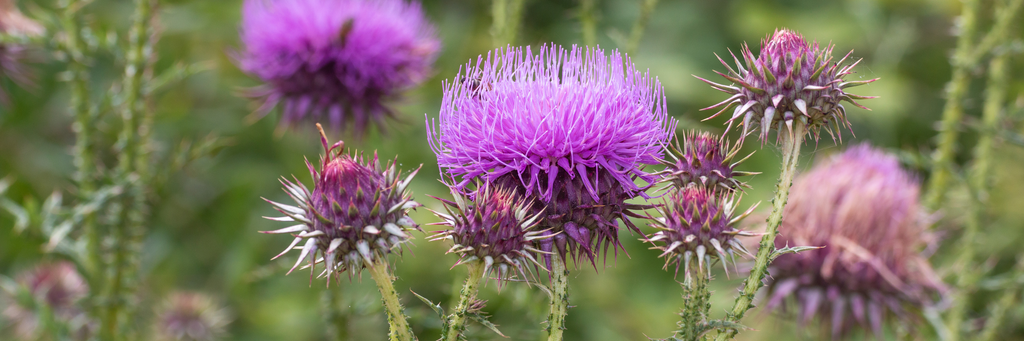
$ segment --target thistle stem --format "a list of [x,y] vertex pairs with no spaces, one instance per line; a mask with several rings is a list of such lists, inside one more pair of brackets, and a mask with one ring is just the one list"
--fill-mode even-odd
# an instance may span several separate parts
[[584,45],[589,46],[596,46],[597,42],[596,33],[595,4],[596,0],[580,0],[580,11],[582,31],[582,37]]
[[525,0],[494,0],[492,4],[492,25],[491,32],[495,47],[503,47],[511,44],[515,44],[515,41],[522,15],[522,10],[524,6]]
[[975,244],[978,232],[981,228],[984,212],[987,207],[993,144],[1006,99],[1008,78],[1007,55],[1003,53],[996,56],[989,64],[987,91],[983,109],[982,124],[979,139],[974,149],[975,156],[969,176],[968,183],[973,198],[965,226],[964,234],[962,238],[965,242],[960,249],[955,266],[960,269],[957,281],[958,293],[953,295],[953,302],[948,317],[948,327],[951,331],[949,340],[954,341],[959,339],[967,304],[967,294],[972,291],[980,275],[970,268],[976,253]]
[[[775,195],[772,201],[772,211],[767,220],[767,229],[760,242],[754,265],[745,281],[744,286],[740,294],[736,297],[733,309],[727,313],[727,320],[734,322],[739,322],[747,311],[753,307],[753,300],[757,290],[763,286],[762,280],[767,272],[771,255],[775,249],[775,239],[783,219],[783,212],[796,171],[801,147],[806,134],[806,123],[800,119],[793,120],[793,129],[791,134],[781,130],[777,133],[782,135],[782,168]],[[733,338],[739,332],[733,328],[725,332],[719,334],[716,340],[721,341]]]
[[548,318],[548,341],[561,341],[565,328],[565,318],[567,314],[569,296],[568,295],[568,279],[569,271],[566,267],[565,261],[560,254],[556,253],[552,258],[551,281],[551,291],[550,310]]
[[1002,295],[993,307],[978,340],[981,341],[991,341],[996,340],[996,337],[1005,321],[1010,309],[1018,304],[1020,297],[1020,289],[1018,281],[1024,273],[1024,260],[1018,259],[1016,266],[1010,273],[1009,283],[1004,287]]
[[625,49],[627,54],[632,54],[636,52],[639,46],[639,44],[646,28],[650,20],[650,17],[654,10],[659,0],[643,0],[643,2],[640,13],[631,30],[630,37]]
[[389,265],[385,257],[381,256],[375,259],[372,263],[367,260],[367,267],[381,294],[384,307],[388,316],[389,330],[389,340],[394,341],[412,341],[416,339],[409,325],[398,295],[393,286],[393,277],[389,270]]
[[468,264],[468,274],[465,283],[460,291],[458,304],[448,319],[448,328],[443,340],[450,341],[458,341],[466,328],[465,319],[469,308],[476,295],[480,281],[484,277],[485,263],[481,261],[475,261]]
[[[684,308],[680,315],[682,318],[679,323],[682,340],[687,341],[696,341],[700,340],[703,333],[701,326],[707,322],[710,310],[710,292],[708,286],[709,277],[705,269],[699,269],[695,273],[692,281],[688,279],[683,285],[684,289]],[[710,267],[710,264],[705,265]]]

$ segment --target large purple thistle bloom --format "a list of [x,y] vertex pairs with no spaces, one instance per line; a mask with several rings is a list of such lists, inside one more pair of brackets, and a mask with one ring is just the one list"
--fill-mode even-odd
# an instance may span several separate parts
[[334,129],[342,129],[349,120],[354,123],[354,133],[363,134],[372,120],[381,129],[386,118],[395,116],[384,104],[385,100],[422,81],[427,77],[440,46],[433,25],[426,20],[418,1],[407,3],[402,0],[245,0],[241,36],[244,47],[237,59],[241,69],[267,83],[253,90],[251,95],[265,101],[255,114],[263,116],[279,104],[283,104],[282,124],[290,125],[307,118],[316,121],[327,121]]
[[546,211],[544,224],[554,228],[552,233],[565,232],[551,239],[544,239],[540,246],[547,252],[556,246],[563,257],[567,251],[574,251],[575,258],[585,255],[593,261],[594,250],[618,244],[616,220],[621,218],[630,228],[637,229],[625,216],[634,206],[624,201],[641,195],[644,188],[633,183],[637,177],[651,183],[653,177],[641,170],[644,164],[657,164],[664,144],[674,132],[675,121],[668,117],[662,88],[658,80],[635,69],[632,63],[616,52],[608,56],[602,49],[566,48],[552,45],[543,47],[535,55],[530,47],[498,49],[466,66],[454,80],[446,83],[438,127],[428,124],[432,148],[438,157],[439,166],[456,179],[455,188],[462,190],[477,179],[516,189],[523,195],[536,198],[534,211]]
[[909,319],[917,316],[922,307],[933,304],[936,294],[944,291],[945,287],[921,253],[929,237],[926,215],[918,204],[919,186],[915,178],[901,168],[896,158],[865,145],[857,146],[801,175],[795,180],[784,214],[783,233],[776,241],[776,247],[791,245],[825,246],[820,249],[784,255],[772,262],[767,308],[777,308],[792,296],[803,322],[820,315],[821,321],[830,326],[832,339],[840,338],[859,324],[871,329],[881,339],[883,321],[889,316],[898,319]]

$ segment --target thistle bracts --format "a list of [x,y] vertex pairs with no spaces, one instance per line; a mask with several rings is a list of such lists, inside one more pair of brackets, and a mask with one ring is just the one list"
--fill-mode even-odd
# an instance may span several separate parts
[[688,284],[691,269],[708,272],[708,278],[713,260],[720,260],[728,274],[728,263],[731,259],[735,266],[737,253],[752,258],[750,253],[736,237],[741,236],[755,236],[759,234],[737,230],[734,225],[749,215],[757,205],[755,205],[740,215],[734,215],[736,194],[692,185],[671,193],[664,205],[656,209],[662,216],[651,221],[651,226],[659,230],[646,237],[646,241],[656,245],[651,248],[663,251],[659,258],[665,258],[665,269],[675,264],[675,274],[682,266]]
[[171,294],[159,308],[155,324],[154,339],[158,341],[215,341],[224,338],[226,331],[226,327],[230,320],[229,312],[220,306],[214,298],[204,294],[192,292],[176,292]]
[[[771,264],[767,308],[779,308],[787,300],[795,301],[799,319],[804,323],[816,317],[831,328],[831,337],[836,340],[859,325],[871,330],[881,339],[884,321],[891,318],[907,322],[919,317],[923,308],[934,303],[945,287],[921,253],[931,237],[928,231],[928,215],[918,206],[919,186],[916,179],[901,168],[896,158],[864,145],[854,147],[798,177],[794,182],[789,202],[785,209],[784,234],[774,242],[778,248],[788,245],[811,245],[825,248],[780,256]],[[900,323],[911,328],[913,323]]]
[[540,214],[531,214],[532,202],[518,195],[513,189],[503,188],[488,184],[480,184],[472,196],[464,195],[453,189],[454,201],[437,198],[444,204],[445,213],[433,211],[443,221],[437,224],[452,227],[448,230],[440,231],[431,238],[432,241],[451,240],[454,244],[447,252],[459,254],[458,265],[474,262],[484,262],[483,276],[497,278],[500,285],[518,274],[525,280],[529,279],[527,274],[532,274],[531,265],[547,270],[533,254],[542,252],[533,247],[534,240],[551,237],[544,231],[538,231],[536,227],[540,221]]
[[760,174],[755,172],[746,172],[734,170],[736,166],[751,155],[734,162],[734,158],[740,150],[741,144],[730,146],[728,139],[706,132],[691,131],[684,134],[682,140],[677,136],[675,141],[668,146],[668,154],[672,160],[660,160],[667,167],[662,173],[662,179],[658,182],[670,182],[676,188],[684,188],[692,184],[707,188],[728,191],[733,191],[740,187],[749,187],[734,177]]
[[348,155],[343,152],[344,144],[340,141],[330,146],[322,129],[320,129],[322,144],[327,154],[321,158],[321,166],[319,171],[307,160],[307,165],[314,181],[314,187],[312,191],[299,182],[282,179],[286,193],[296,201],[296,207],[267,200],[286,216],[269,218],[276,221],[297,222],[297,225],[262,233],[293,234],[294,240],[283,252],[274,258],[282,256],[302,242],[300,257],[289,273],[306,261],[311,268],[320,263],[325,263],[326,267],[321,276],[329,276],[349,271],[352,276],[379,258],[385,257],[395,249],[411,239],[408,231],[420,229],[407,214],[408,210],[419,206],[406,191],[408,186],[418,169],[402,180],[395,162],[389,162],[386,168],[382,168],[376,154],[369,162],[359,155]]
[[874,98],[847,93],[845,89],[878,80],[847,81],[842,78],[850,74],[860,60],[844,65],[852,51],[837,62],[832,61],[833,44],[820,49],[817,42],[807,42],[800,34],[782,28],[763,41],[759,55],[755,57],[746,43],[741,50],[743,64],[733,55],[736,66],[735,70],[719,57],[729,74],[715,71],[734,85],[723,85],[698,77],[718,90],[732,95],[728,99],[704,109],[721,108],[712,118],[735,106],[729,126],[742,116],[743,137],[754,127],[760,127],[760,140],[766,142],[770,130],[775,129],[782,133],[784,124],[791,135],[793,120],[800,120],[808,126],[807,131],[815,133],[815,139],[819,137],[820,128],[824,128],[835,139],[837,134],[841,140],[840,125],[850,128],[842,101],[848,102],[860,108],[870,110],[855,100]]

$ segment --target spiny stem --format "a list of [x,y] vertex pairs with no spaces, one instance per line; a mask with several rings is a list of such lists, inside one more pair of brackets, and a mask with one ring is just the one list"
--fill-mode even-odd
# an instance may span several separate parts
[[596,46],[597,42],[596,33],[595,2],[598,0],[580,0],[580,11],[582,31],[582,37],[584,45],[592,47]]
[[950,309],[948,323],[951,341],[959,340],[967,303],[967,295],[975,285],[980,276],[972,273],[976,271],[970,268],[976,254],[975,243],[988,203],[988,195],[992,158],[992,147],[1006,100],[1008,79],[1007,54],[1003,53],[993,58],[989,65],[987,91],[984,105],[980,135],[974,151],[975,157],[969,174],[968,183],[973,198],[961,240],[963,240],[955,265],[961,271],[954,271],[961,274],[957,279],[958,293],[953,295],[953,303]]
[[[683,284],[684,290],[684,308],[680,315],[682,318],[679,323],[682,338],[681,339],[685,341],[697,341],[701,339],[702,331],[700,327],[707,322],[710,310],[710,292],[708,286],[708,276],[704,269],[698,269],[693,277],[692,281],[688,280]],[[711,263],[706,265],[710,267]]]
[[373,262],[367,261],[367,267],[381,294],[384,307],[388,316],[389,330],[389,340],[394,341],[412,341],[416,339],[409,325],[398,295],[393,286],[393,277],[389,270],[389,265],[385,257],[379,256]]
[[1018,259],[1015,267],[1010,273],[1009,283],[1004,287],[1002,295],[993,307],[982,331],[978,341],[990,341],[995,340],[998,333],[1005,322],[1010,308],[1016,306],[1020,298],[1020,289],[1018,281],[1024,273],[1024,260]]
[[[767,220],[767,229],[760,243],[754,265],[745,281],[742,291],[736,298],[733,309],[727,313],[727,319],[732,322],[739,322],[747,311],[753,307],[753,299],[758,289],[763,286],[762,281],[768,269],[771,254],[775,249],[775,239],[778,234],[778,229],[782,222],[784,208],[787,202],[790,189],[796,172],[801,146],[806,134],[806,123],[797,118],[793,125],[793,130],[791,134],[781,130],[777,133],[782,135],[782,168],[775,195],[772,201],[772,210]],[[733,338],[739,332],[734,329],[719,334],[717,340],[721,341]]]
[[465,283],[460,291],[458,304],[448,319],[448,328],[443,340],[450,341],[458,341],[465,330],[466,326],[465,319],[469,308],[476,296],[480,280],[484,277],[485,263],[482,261],[475,261],[468,264],[468,274]]
[[561,255],[557,253],[552,257],[551,284],[551,291],[550,310],[547,322],[548,322],[548,341],[561,341],[565,328],[565,318],[567,314],[568,304],[568,279],[569,271],[565,265],[565,261]]
[[495,47],[504,47],[511,44],[515,44],[515,41],[522,15],[522,10],[524,6],[525,0],[494,0],[492,4],[492,25],[491,32]]
[[659,0],[643,0],[643,2],[640,13],[632,28],[630,37],[625,50],[627,54],[632,54],[636,52],[639,46],[639,44],[646,28],[650,20],[650,17],[654,10]]

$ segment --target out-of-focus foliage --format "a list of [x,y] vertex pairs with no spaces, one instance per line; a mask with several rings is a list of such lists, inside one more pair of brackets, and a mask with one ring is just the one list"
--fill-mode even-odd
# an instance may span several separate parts
[[[303,156],[315,160],[322,149],[313,124],[275,135],[279,112],[251,124],[244,119],[257,105],[237,94],[258,82],[239,71],[231,56],[237,49],[241,0],[161,0],[157,24],[163,35],[156,47],[158,71],[183,63],[205,62],[209,69],[163,89],[151,106],[155,111],[156,154],[167,154],[186,140],[201,140],[211,134],[229,139],[231,143],[215,157],[197,161],[149,195],[159,198],[143,249],[140,322],[155,318],[154,306],[176,289],[215,294],[235,314],[226,334],[228,340],[324,340],[328,328],[320,310],[323,281],[310,282],[304,272],[285,277],[287,261],[269,262],[289,241],[255,233],[281,227],[259,217],[275,213],[259,197],[279,201],[288,199],[276,179],[292,173],[308,184]],[[830,42],[864,60],[850,80],[882,79],[859,90],[859,94],[882,96],[871,102],[872,111],[853,109],[848,112],[856,137],[844,133],[844,146],[860,141],[903,152],[913,169],[926,167],[912,156],[930,148],[943,103],[943,88],[951,73],[948,57],[954,44],[959,1],[879,0],[810,1],[660,1],[633,61],[664,83],[670,115],[681,121],[680,130],[693,128],[722,133],[722,118],[700,123],[709,113],[697,111],[720,100],[722,96],[690,75],[709,76],[721,66],[713,54],[726,55],[745,41],[754,44],[778,27],[788,27],[822,43]],[[567,321],[567,340],[634,340],[671,335],[683,293],[670,272],[662,271],[658,253],[622,230],[626,251],[597,270],[584,266],[570,278],[572,304]],[[15,179],[5,196],[19,202],[47,197],[52,191],[71,192],[73,135],[63,63],[40,51],[34,86],[23,89],[3,80],[12,100],[0,109],[0,175]],[[427,145],[423,116],[436,117],[441,99],[441,81],[453,77],[461,66],[492,48],[490,2],[475,0],[425,0],[424,9],[437,26],[443,45],[433,76],[394,106],[401,120],[388,129],[389,133],[346,142],[348,146],[378,152],[384,160],[399,156],[399,167],[406,171],[425,165],[410,187],[416,199],[428,207],[441,210],[441,204],[425,195],[450,196],[439,181],[435,157]],[[436,339],[442,325],[431,308],[414,297],[411,290],[447,308],[452,290],[464,276],[464,268],[449,269],[459,256],[445,253],[447,245],[426,242],[423,234],[414,233],[415,245],[395,264],[396,286],[421,340]],[[1024,240],[1024,212],[1020,196],[1024,191],[1024,146],[998,142],[990,214],[978,249],[1000,269],[1009,269]],[[493,284],[480,291],[491,320],[514,341],[539,339],[547,309],[545,293],[521,283],[510,283],[499,294]],[[536,45],[551,41],[565,45],[582,43],[576,0],[527,0],[518,43]],[[387,326],[373,282],[367,277],[332,286],[349,315],[350,340],[385,340]],[[40,242],[14,232],[15,217],[0,212],[0,273],[10,276],[44,259]],[[640,6],[638,1],[604,0],[597,1],[598,43],[607,50],[624,44]],[[764,172],[751,178],[741,207],[769,198],[778,172],[778,148],[768,146],[743,163],[740,170]],[[740,340],[768,340],[805,333],[814,338],[814,326],[801,331],[795,323],[754,312],[743,323],[755,330],[741,333]],[[128,1],[97,0],[83,10],[90,28],[126,30],[132,8]],[[740,280],[715,269],[713,307],[729,307]],[[967,205],[966,192],[959,188],[952,194],[954,205],[944,211],[938,232],[958,227]],[[99,61],[92,71],[93,95],[97,97],[120,72]],[[1009,93],[1017,98],[1008,115],[1019,121],[1024,115],[1024,78],[1013,78]],[[56,0],[22,1],[26,15],[41,17],[53,10]],[[1024,308],[1014,308],[1007,325],[1018,329],[1008,339],[1024,339]],[[932,259],[940,273],[958,242],[945,241]],[[116,119],[97,123],[99,139],[114,142],[118,131]],[[841,148],[824,139],[803,152],[820,158]],[[968,159],[976,131],[965,128],[966,136],[958,154],[961,161]],[[502,339],[479,325],[470,328],[470,339]],[[1024,74],[1019,40],[1010,72]],[[421,224],[438,220],[422,208],[412,215]],[[975,118],[981,109],[979,99],[965,102],[968,115]],[[984,311],[984,297],[998,295],[982,290],[973,311]],[[0,340],[11,331],[0,321]],[[742,156],[760,147],[750,142]]]

